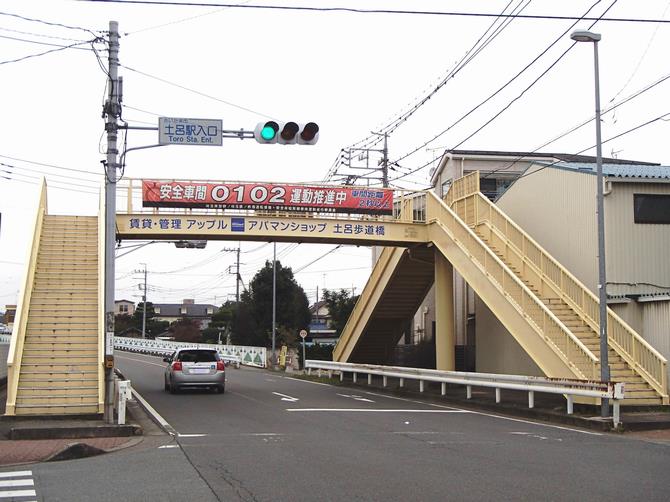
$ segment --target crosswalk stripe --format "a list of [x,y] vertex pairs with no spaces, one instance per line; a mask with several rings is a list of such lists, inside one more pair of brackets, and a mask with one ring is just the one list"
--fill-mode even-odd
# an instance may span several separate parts
[[32,476],[32,471],[28,470],[23,470],[25,471],[2,472],[0,472],[0,478],[18,477],[31,476]]
[[15,487],[34,486],[34,482],[33,479],[17,479],[13,480],[0,480],[0,488],[11,487]]
[[25,497],[31,496],[35,497],[36,495],[35,490],[13,490],[11,491],[0,491],[0,499],[6,498]]

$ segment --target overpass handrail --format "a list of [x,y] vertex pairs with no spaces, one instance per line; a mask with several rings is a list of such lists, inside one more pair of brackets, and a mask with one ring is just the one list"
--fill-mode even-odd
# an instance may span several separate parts
[[36,272],[38,255],[44,219],[48,209],[46,180],[42,178],[39,200],[34,222],[33,240],[28,254],[23,282],[22,293],[18,301],[7,361],[7,369],[8,373],[7,388],[6,412],[9,416],[14,414],[18,387],[19,376],[23,352],[31,297],[33,292],[34,280]]
[[[262,347],[227,345],[183,342],[179,342],[166,340],[141,339],[114,336],[114,349],[157,355],[169,355],[179,348],[201,348],[217,350],[223,359],[238,366],[242,364],[250,366],[265,367],[266,359],[266,349]],[[257,355],[257,358],[252,357],[251,354]]]
[[344,373],[352,373],[356,383],[356,374],[368,374],[368,384],[371,383],[371,375],[383,376],[383,386],[387,385],[387,378],[399,378],[401,388],[406,380],[415,380],[420,382],[420,391],[423,392],[423,381],[442,383],[442,395],[446,395],[446,383],[468,386],[466,398],[471,399],[471,387],[486,387],[496,389],[496,401],[500,402],[499,389],[519,390],[528,392],[529,409],[534,406],[534,392],[561,394],[567,396],[567,413],[572,414],[574,396],[612,399],[613,406],[614,426],[620,423],[619,405],[624,398],[625,383],[590,381],[571,379],[516,375],[447,371],[417,368],[336,362],[315,360],[305,360],[305,367],[310,375],[312,370],[339,371],[342,380]]
[[594,379],[597,375],[597,366],[599,359],[550,311],[517,276],[513,273],[448,205],[437,197],[433,192],[428,195],[429,205],[428,217],[432,224],[439,226],[460,246],[469,254],[473,261],[489,276],[491,280],[509,299],[513,305],[529,319],[529,324],[535,331],[573,371],[584,379]]
[[[547,287],[572,307],[576,314],[599,335],[599,300],[596,295],[556,260],[529,235],[486,197],[478,192],[467,196],[456,202],[454,210],[466,223],[474,228],[478,225],[487,224],[506,242],[507,247],[515,253],[523,263],[538,275],[543,289]],[[642,378],[667,400],[668,396],[667,369],[667,360],[612,310],[607,307],[608,335],[609,345],[632,367],[636,369]]]

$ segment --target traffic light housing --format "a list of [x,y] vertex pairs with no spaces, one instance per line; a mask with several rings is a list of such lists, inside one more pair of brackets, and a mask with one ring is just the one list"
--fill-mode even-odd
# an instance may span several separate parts
[[309,122],[305,124],[301,124],[294,122],[284,122],[268,121],[257,124],[254,130],[254,137],[257,142],[265,144],[279,143],[280,144],[301,144],[314,145],[318,140],[319,126],[313,122]]

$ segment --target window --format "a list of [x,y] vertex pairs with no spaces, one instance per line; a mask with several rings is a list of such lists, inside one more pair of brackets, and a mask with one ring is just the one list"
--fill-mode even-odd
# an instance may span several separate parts
[[128,311],[128,305],[126,304],[119,304],[119,312],[123,313],[127,313]]
[[156,314],[160,314],[160,307],[155,306],[154,309],[154,313]]
[[670,195],[656,194],[634,194],[634,223],[661,224],[670,224]]
[[186,315],[187,313],[187,309],[186,307],[182,307],[180,308],[180,312],[182,315]]
[[207,315],[212,315],[213,313],[213,308],[211,307],[207,307],[206,311]]

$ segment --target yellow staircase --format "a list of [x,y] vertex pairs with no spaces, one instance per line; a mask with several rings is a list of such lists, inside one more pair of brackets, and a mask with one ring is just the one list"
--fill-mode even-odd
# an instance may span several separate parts
[[[550,377],[600,380],[598,321],[598,299],[485,197],[479,191],[478,172],[455,182],[446,201],[440,201],[432,192],[425,195],[426,220],[430,244],[447,259],[490,309],[542,371]],[[334,361],[373,362],[373,352],[363,347],[384,348],[385,352],[377,352],[375,362],[379,362],[398,338],[396,327],[414,314],[399,310],[395,323],[382,323],[382,312],[396,309],[395,297],[404,292],[398,288],[392,297],[385,297],[384,292],[407,265],[401,259],[406,250],[387,247],[376,265],[334,351]],[[613,312],[608,309],[609,360],[612,381],[626,382],[626,405],[655,405],[668,404],[666,360]],[[418,307],[422,298],[414,298]],[[406,287],[403,283],[397,283],[397,288]],[[409,297],[418,292],[407,292]]]
[[[592,293],[477,189],[472,191],[465,190],[451,202],[454,209],[474,230],[478,236],[508,267],[596,357],[600,358],[599,315],[598,299]],[[608,357],[611,381],[625,382],[625,405],[659,405],[668,404],[667,380],[667,364],[664,358],[638,334],[612,311],[608,308]]]
[[25,291],[12,338],[8,363],[8,394],[6,410],[7,415],[41,415],[100,414],[103,410],[103,395],[100,332],[98,241],[98,217],[47,215],[45,203],[43,213],[39,216]]
[[[409,319],[413,316],[433,283],[434,277],[434,250],[424,245],[411,248],[399,248],[387,247],[383,250],[372,274],[358,302],[340,339],[339,350],[345,352],[337,359],[358,363],[384,364],[401,337]],[[366,336],[357,336],[364,332]]]

